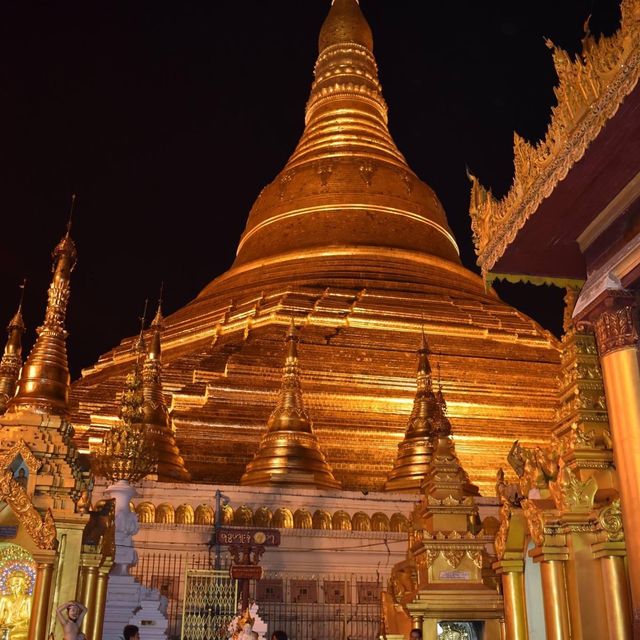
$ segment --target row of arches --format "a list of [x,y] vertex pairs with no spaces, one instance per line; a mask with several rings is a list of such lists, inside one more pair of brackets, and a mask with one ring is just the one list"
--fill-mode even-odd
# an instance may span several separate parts
[[[260,507],[254,511],[245,504],[234,510],[231,506],[227,505],[221,508],[221,521],[223,525],[266,527],[293,529],[345,530],[350,531],[407,532],[410,525],[407,517],[400,513],[394,513],[390,517],[380,511],[370,516],[361,510],[351,515],[345,511],[339,510],[333,513],[320,509],[312,513],[303,507],[293,512],[285,507],[279,507],[273,511],[267,507]],[[150,502],[141,502],[135,508],[140,523],[176,524],[213,526],[215,522],[215,515],[213,507],[207,504],[200,504],[194,509],[190,504],[182,504],[175,508],[169,502],[156,505]]]

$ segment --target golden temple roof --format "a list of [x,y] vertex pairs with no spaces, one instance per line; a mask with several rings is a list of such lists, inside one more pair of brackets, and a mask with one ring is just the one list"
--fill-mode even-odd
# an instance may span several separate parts
[[24,410],[31,410],[40,413],[50,413],[63,416],[67,411],[70,386],[70,377],[67,360],[66,341],[67,333],[64,326],[67,306],[70,294],[70,276],[76,264],[77,256],[75,245],[70,235],[70,222],[66,234],[54,249],[52,255],[52,266],[53,276],[48,293],[48,301],[43,325],[37,329],[38,337],[21,371],[16,394],[10,401],[7,410],[13,412]]
[[295,150],[285,166],[272,183],[265,187],[254,204],[238,248],[235,266],[289,251],[334,245],[376,246],[412,249],[458,262],[458,250],[441,205],[433,191],[412,172],[390,135],[387,124],[387,107],[381,91],[370,28],[356,0],[335,0],[320,31],[318,56],[315,67],[315,78],[306,108],[305,129]]
[[524,140],[518,133],[514,133],[514,177],[509,193],[498,199],[471,174],[470,212],[477,262],[485,276],[492,270],[529,219],[581,158],[608,122],[617,112],[622,102],[635,88],[640,78],[640,0],[621,0],[621,27],[614,35],[597,39],[593,35],[584,34],[582,54],[574,57],[548,40],[559,82],[554,89],[557,105],[552,108],[551,119],[543,140],[533,144]]

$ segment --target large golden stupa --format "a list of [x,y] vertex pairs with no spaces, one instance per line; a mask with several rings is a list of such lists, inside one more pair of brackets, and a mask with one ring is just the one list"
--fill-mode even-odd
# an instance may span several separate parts
[[[232,268],[214,280],[191,302],[165,319],[163,335],[163,383],[180,452],[194,481],[239,483],[259,447],[281,387],[284,338],[293,317],[297,328],[300,390],[313,423],[314,441],[343,489],[382,489],[391,471],[411,413],[416,388],[415,357],[424,329],[447,403],[460,460],[474,482],[487,492],[514,439],[531,444],[547,440],[554,422],[559,366],[558,344],[554,337],[485,288],[482,279],[463,267],[442,206],[433,191],[414,174],[391,138],[374,56],[372,34],[356,0],[335,0],[319,35],[319,52],[301,140],[283,170],[260,193],[251,211]],[[77,436],[85,447],[114,421],[124,380],[132,365],[132,338],[128,338],[83,373],[71,392]]]

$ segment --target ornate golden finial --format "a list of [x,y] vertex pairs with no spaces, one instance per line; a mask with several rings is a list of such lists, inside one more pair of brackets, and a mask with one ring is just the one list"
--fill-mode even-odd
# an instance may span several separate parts
[[13,412],[24,410],[31,410],[40,413],[50,413],[63,416],[67,411],[70,383],[66,347],[67,333],[64,326],[68,301],[70,294],[70,275],[76,265],[77,255],[75,245],[70,235],[70,220],[65,235],[52,252],[52,268],[53,276],[48,293],[48,301],[43,325],[37,329],[38,337],[24,365],[18,382],[16,395],[10,400],[7,410]]
[[167,408],[164,400],[162,384],[162,369],[161,334],[164,324],[161,307],[162,303],[162,288],[157,310],[151,325],[152,334],[142,370],[143,388],[143,420],[146,432],[152,443],[155,453],[156,462],[155,471],[160,481],[188,481],[190,477],[175,441]]
[[[141,339],[138,339],[134,345],[135,361],[133,371],[127,375],[121,405],[119,419],[105,436],[102,442],[94,451],[92,457],[92,467],[94,474],[105,478],[112,484],[122,479],[132,483],[140,480],[153,471],[157,461],[152,439],[147,432],[144,422],[144,398],[142,370],[144,354],[140,350]],[[144,325],[144,314],[141,323]]]
[[21,286],[22,290],[17,311],[11,319],[7,328],[8,338],[5,347],[3,356],[0,362],[0,413],[3,413],[6,408],[8,402],[15,394],[18,378],[22,364],[22,350],[21,339],[25,329],[24,322],[22,316],[22,306],[26,281],[26,277]]
[[396,461],[385,485],[385,490],[402,491],[415,491],[419,489],[426,473],[432,452],[432,440],[439,417],[439,409],[433,390],[431,369],[429,361],[429,348],[423,326],[421,334],[421,345],[417,352],[418,360],[416,380],[416,392],[413,407],[403,441],[398,446]]
[[387,107],[379,80],[371,30],[356,0],[334,0],[320,31],[314,77],[305,113],[305,129],[297,146],[284,168],[271,184],[264,188],[252,209],[237,254],[236,265],[282,253],[336,245],[393,247],[432,254],[459,263],[458,250],[443,209],[432,190],[413,173],[391,136],[387,121]]
[[254,458],[247,466],[240,483],[244,485],[308,485],[323,488],[340,488],[340,483],[334,479],[334,475],[319,446],[318,440],[313,430],[311,420],[304,406],[301,389],[297,347],[299,339],[292,317],[285,339],[286,356],[283,372],[282,384],[278,402],[267,423],[267,433],[263,436],[259,449]]

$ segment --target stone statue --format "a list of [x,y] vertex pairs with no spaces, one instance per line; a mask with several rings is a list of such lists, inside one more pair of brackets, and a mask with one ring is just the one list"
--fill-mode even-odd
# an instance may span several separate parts
[[[57,610],[57,617],[63,629],[63,636],[64,640],[84,640],[84,634],[80,633],[80,629],[83,619],[87,612],[87,608],[81,603],[74,601],[69,601],[59,606]],[[65,609],[67,613],[67,617],[62,614]]]
[[26,475],[24,468],[20,467],[17,474],[14,478],[21,487],[26,493],[28,484],[28,478]]
[[27,640],[29,622],[31,615],[31,597],[28,593],[28,588],[27,575],[21,571],[15,571],[9,577],[7,581],[9,589],[9,593],[0,597],[0,628],[4,630],[9,630],[8,637],[12,640]]

